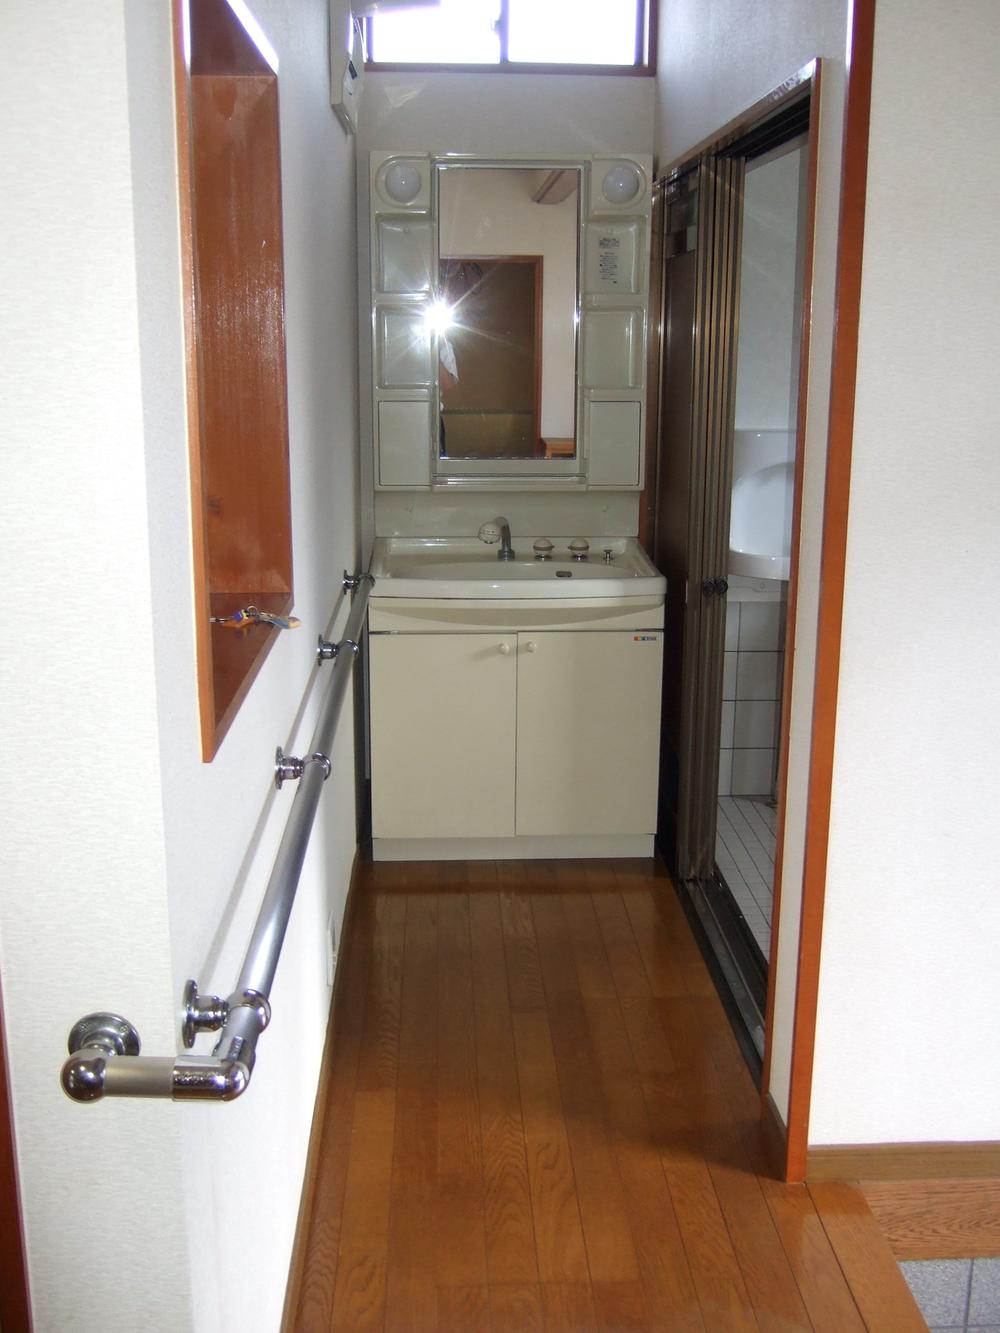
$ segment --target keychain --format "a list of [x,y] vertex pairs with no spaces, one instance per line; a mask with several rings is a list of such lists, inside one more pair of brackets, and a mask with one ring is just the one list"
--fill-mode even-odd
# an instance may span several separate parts
[[263,611],[251,605],[228,616],[214,616],[210,618],[212,623],[234,628],[242,628],[249,624],[264,623],[280,629],[296,628],[301,624],[300,620],[293,616],[279,616],[275,614]]

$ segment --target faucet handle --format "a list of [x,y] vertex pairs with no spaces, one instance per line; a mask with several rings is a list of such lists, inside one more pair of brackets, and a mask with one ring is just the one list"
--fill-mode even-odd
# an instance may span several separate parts
[[483,523],[478,530],[478,539],[489,545],[495,544],[503,538],[505,528],[509,531],[509,522],[506,517],[499,515],[493,519]]
[[554,547],[552,541],[544,537],[536,540],[533,544],[533,548],[536,558],[540,560],[546,560],[550,559]]
[[567,545],[573,559],[579,561],[586,560],[590,549],[588,540],[582,538],[574,538]]

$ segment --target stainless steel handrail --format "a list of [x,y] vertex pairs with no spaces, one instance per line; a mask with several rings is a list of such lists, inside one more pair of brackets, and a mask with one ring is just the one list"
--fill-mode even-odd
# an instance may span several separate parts
[[61,1082],[66,1093],[76,1101],[93,1101],[105,1096],[130,1096],[195,1100],[232,1100],[245,1090],[253,1071],[257,1041],[270,1019],[269,996],[295,896],[323,784],[329,772],[330,753],[354,659],[358,656],[369,593],[375,579],[369,574],[346,576],[343,586],[355,592],[343,639],[335,645],[320,643],[320,660],[333,659],[333,667],[307,759],[290,761],[293,771],[278,761],[276,783],[292,775],[300,779],[233,995],[226,999],[199,996],[195,982],[189,982],[185,992],[184,1041],[191,1046],[197,1031],[223,1029],[211,1057],[185,1056],[151,1057],[141,1055],[138,1033],[129,1021],[111,1013],[88,1014],[73,1027],[69,1039],[70,1058],[62,1065]]

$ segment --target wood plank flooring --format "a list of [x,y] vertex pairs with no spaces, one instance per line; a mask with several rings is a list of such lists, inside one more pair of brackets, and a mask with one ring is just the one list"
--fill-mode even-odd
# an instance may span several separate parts
[[958,1258],[989,1258],[1000,1255],[1000,1180],[967,1178],[948,1180],[861,1181],[861,1189],[897,1260],[916,1260]]
[[301,1333],[372,1329],[460,1333],[515,1330],[817,1331],[902,1333],[925,1326],[860,1191],[850,1185],[786,1186],[768,1178],[758,1126],[759,1101],[669,878],[657,862],[387,863],[362,867],[345,939],[327,1083],[310,1215],[302,1234],[286,1328]]

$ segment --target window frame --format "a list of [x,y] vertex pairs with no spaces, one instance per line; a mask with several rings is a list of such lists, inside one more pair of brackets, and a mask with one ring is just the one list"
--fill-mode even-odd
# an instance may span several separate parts
[[[659,0],[634,0],[636,13],[636,32],[635,61],[629,65],[576,64],[510,61],[507,36],[509,5],[508,0],[500,0],[500,17],[498,21],[498,33],[500,40],[500,60],[495,63],[391,62],[366,59],[365,71],[377,73],[406,72],[500,74],[545,74],[594,75],[653,77],[656,72],[656,61]],[[366,55],[372,47],[372,19],[369,15],[364,21]]]

